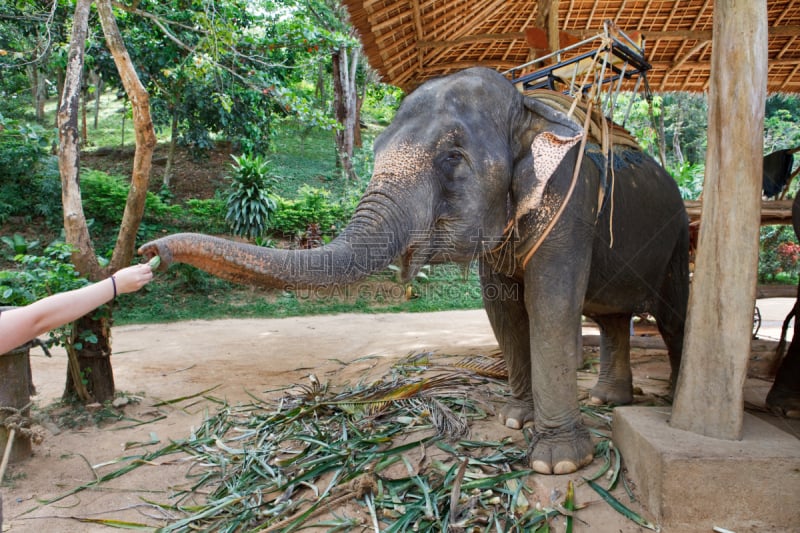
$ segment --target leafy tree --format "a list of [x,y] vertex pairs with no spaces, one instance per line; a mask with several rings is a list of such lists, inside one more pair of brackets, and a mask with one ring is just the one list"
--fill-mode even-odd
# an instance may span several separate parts
[[800,116],[800,99],[794,95],[777,94],[770,96],[767,100],[765,111],[765,144],[764,148],[765,154],[781,149],[791,149],[800,146],[800,126],[797,121]]
[[[44,121],[44,103],[50,91],[48,82],[49,72],[57,69],[65,64],[62,45],[65,41],[66,25],[69,9],[65,3],[54,0],[50,2],[40,2],[33,0],[0,0],[0,83],[5,97],[19,97],[25,91],[38,121]],[[21,83],[24,79],[27,83],[25,88]]]
[[707,121],[707,107],[705,95],[686,93],[668,93],[663,96],[665,124],[665,144],[669,149],[669,162],[676,166],[699,164],[704,164],[705,160]]
[[[265,152],[268,148],[274,114],[290,114],[313,126],[332,127],[334,123],[297,88],[307,65],[314,61],[320,46],[311,41],[319,38],[308,27],[298,27],[291,2],[264,2],[260,10],[251,2],[232,0],[216,3],[212,14],[203,3],[187,3],[183,1],[159,2],[144,0],[135,8],[127,8],[122,18],[130,49],[135,51],[134,59],[153,98],[154,117],[160,125],[169,124],[171,132],[171,155],[177,142],[185,143],[199,156],[211,146],[214,133],[232,140],[245,153]],[[169,169],[163,183],[169,186]]]

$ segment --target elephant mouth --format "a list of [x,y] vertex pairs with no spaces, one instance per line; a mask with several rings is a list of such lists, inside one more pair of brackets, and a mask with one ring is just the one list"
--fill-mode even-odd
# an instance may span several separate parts
[[400,278],[402,283],[407,283],[411,281],[417,276],[424,265],[429,262],[431,253],[426,253],[423,247],[412,244],[407,249],[400,257]]
[[451,232],[434,230],[425,235],[413,240],[400,256],[400,276],[403,283],[409,282],[415,278],[423,267],[428,264],[457,263],[470,263],[480,256],[482,252],[480,246],[473,245],[466,249],[458,247],[456,238]]

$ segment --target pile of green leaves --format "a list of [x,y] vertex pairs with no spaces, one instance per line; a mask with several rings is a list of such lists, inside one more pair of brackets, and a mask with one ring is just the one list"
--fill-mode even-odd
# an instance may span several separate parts
[[[46,504],[117,478],[141,465],[172,454],[188,456],[192,465],[189,488],[175,493],[170,502],[146,502],[166,516],[158,531],[168,532],[211,531],[258,531],[289,532],[313,526],[331,531],[368,530],[388,532],[423,531],[549,531],[551,519],[562,515],[570,532],[576,508],[571,481],[564,502],[553,500],[550,507],[532,506],[528,499],[531,493],[523,480],[534,473],[527,468],[527,451],[509,440],[477,441],[468,439],[470,421],[487,417],[485,400],[476,398],[475,390],[488,390],[501,395],[505,384],[475,373],[466,365],[432,364],[425,353],[402,362],[381,380],[336,391],[310,376],[310,385],[297,386],[275,400],[254,399],[253,403],[232,407],[225,404],[187,438],[150,453],[120,459],[121,467]],[[587,482],[613,507],[643,527],[655,528],[608,493],[621,477],[621,456],[603,433],[595,451],[606,462]],[[119,527],[122,522],[109,519],[80,519]],[[124,522],[126,529],[151,529],[152,525]],[[349,504],[359,505],[357,516],[346,515]],[[611,418],[604,411],[594,413],[605,425]],[[604,476],[611,480],[608,491],[596,480]]]

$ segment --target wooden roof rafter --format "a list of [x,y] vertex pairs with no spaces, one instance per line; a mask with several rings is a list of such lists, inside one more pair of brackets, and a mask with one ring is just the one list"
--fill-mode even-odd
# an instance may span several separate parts
[[[429,77],[447,74],[468,66],[483,65],[502,71],[531,60],[533,54],[526,37],[526,31],[541,23],[538,17],[542,0],[343,0],[360,35],[369,61],[385,81],[410,90]],[[714,0],[558,0],[557,5],[559,31],[580,41],[599,33],[605,20],[613,20],[624,32],[640,31],[646,39],[646,55],[653,68],[648,74],[651,87],[661,91],[683,90],[697,92],[706,91],[710,65]],[[767,4],[769,24],[769,73],[767,83],[770,91],[800,92],[800,43],[800,0],[770,0]]]
[[[682,41],[674,57],[675,63],[674,67],[666,71],[659,90],[662,90],[671,74],[675,73],[680,67],[684,63],[693,55],[704,49],[711,41],[704,41],[694,46],[688,53],[684,54],[684,51],[689,44],[689,39]],[[709,6],[710,0],[702,6],[695,17],[689,30],[691,32],[696,31],[706,10]]]

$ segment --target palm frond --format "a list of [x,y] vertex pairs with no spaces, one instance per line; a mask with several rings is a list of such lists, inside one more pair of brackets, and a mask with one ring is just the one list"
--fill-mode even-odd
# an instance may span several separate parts
[[468,370],[480,376],[498,379],[508,379],[508,370],[505,361],[501,358],[497,358],[482,356],[473,356],[462,359],[454,364],[455,367]]

